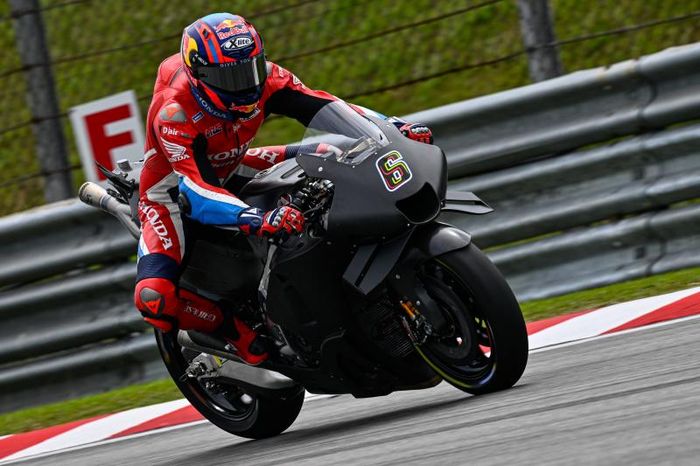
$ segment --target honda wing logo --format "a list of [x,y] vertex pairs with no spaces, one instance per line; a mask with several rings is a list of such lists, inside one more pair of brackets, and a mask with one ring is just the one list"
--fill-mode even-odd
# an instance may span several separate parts
[[392,192],[398,189],[409,181],[412,177],[411,170],[398,151],[391,151],[378,159],[376,163],[377,168],[387,190]]
[[189,155],[186,154],[186,149],[184,146],[167,141],[161,138],[162,143],[164,148],[170,156],[167,157],[170,162],[178,162],[189,158]]

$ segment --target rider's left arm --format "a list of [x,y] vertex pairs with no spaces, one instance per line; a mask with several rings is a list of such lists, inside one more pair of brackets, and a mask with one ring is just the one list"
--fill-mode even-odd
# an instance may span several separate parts
[[432,132],[427,125],[420,123],[410,123],[396,116],[387,117],[387,116],[373,110],[354,104],[350,104],[351,107],[361,114],[368,115],[383,119],[391,123],[398,128],[404,136],[410,139],[428,144],[433,144],[433,137]]
[[[307,87],[291,72],[271,62],[271,70],[268,77],[267,91],[268,95],[264,107],[266,117],[270,114],[279,114],[293,118],[307,127],[316,114],[327,104],[341,99],[324,91],[314,90]],[[384,119],[394,124],[407,138],[431,144],[433,140],[431,131],[427,126],[419,123],[409,123],[397,117],[388,117],[375,111],[354,104],[350,104],[352,108],[362,115],[369,115]]]

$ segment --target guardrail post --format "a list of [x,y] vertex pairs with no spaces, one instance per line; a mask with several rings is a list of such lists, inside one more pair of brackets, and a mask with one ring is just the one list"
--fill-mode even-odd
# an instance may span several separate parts
[[9,0],[16,41],[16,48],[25,71],[27,86],[27,104],[31,113],[38,161],[44,176],[44,192],[47,203],[73,197],[72,184],[64,135],[59,117],[60,113],[50,62],[50,57],[46,42],[45,33],[38,0]]
[[522,38],[528,55],[529,74],[532,80],[537,82],[563,75],[563,69],[560,59],[558,49],[554,44],[556,39],[551,11],[548,0],[518,0]]

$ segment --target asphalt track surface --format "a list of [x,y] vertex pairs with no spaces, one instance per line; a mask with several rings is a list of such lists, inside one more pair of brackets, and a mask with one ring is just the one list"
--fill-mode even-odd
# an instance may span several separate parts
[[295,424],[282,436],[261,441],[250,441],[228,435],[207,423],[137,438],[62,453],[20,463],[26,465],[146,465],[395,464],[616,464],[700,464],[700,319],[694,319],[533,353],[522,381],[512,390],[480,397],[466,395],[444,383],[430,390],[397,393],[387,397],[359,400],[344,396],[307,403]]

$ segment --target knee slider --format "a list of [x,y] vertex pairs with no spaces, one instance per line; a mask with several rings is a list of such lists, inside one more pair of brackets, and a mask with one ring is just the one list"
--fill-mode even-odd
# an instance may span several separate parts
[[179,300],[176,294],[176,289],[174,284],[168,280],[161,278],[148,278],[138,282],[136,286],[134,299],[136,306],[147,322],[165,331],[170,331],[177,323],[176,314]]

